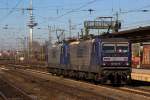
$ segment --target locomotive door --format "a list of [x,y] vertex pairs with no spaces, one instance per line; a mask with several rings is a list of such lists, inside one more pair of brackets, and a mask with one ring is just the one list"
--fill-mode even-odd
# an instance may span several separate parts
[[101,63],[101,48],[100,41],[95,41],[92,46],[91,60],[91,61],[92,68],[91,69],[95,72],[99,72],[100,67]]
[[61,48],[60,62],[61,66],[62,64],[63,69],[67,69],[67,67],[69,63],[69,46],[67,45],[63,45]]

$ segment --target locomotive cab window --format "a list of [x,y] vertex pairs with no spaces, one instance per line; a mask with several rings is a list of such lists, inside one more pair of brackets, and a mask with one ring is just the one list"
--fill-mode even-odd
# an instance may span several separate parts
[[128,49],[128,44],[117,44],[116,48],[116,52],[119,53],[127,53],[129,48]]
[[104,53],[114,53],[115,51],[115,44],[112,44],[104,43],[102,47]]

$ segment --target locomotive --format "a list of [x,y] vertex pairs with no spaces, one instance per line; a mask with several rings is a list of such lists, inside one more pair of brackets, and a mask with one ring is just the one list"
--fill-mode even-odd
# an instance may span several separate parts
[[49,47],[48,52],[48,64],[49,72],[53,74],[60,75],[73,78],[82,79],[94,80],[103,84],[125,84],[130,80],[131,76],[131,44],[128,40],[121,38],[98,38],[100,37],[92,39],[84,40],[78,40],[71,42],[65,41],[64,43],[55,45]]

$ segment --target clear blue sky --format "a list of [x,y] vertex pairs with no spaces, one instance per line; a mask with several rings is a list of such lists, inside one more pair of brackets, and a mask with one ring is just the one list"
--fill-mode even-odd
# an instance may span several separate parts
[[[73,27],[74,26],[76,26],[76,30],[72,30],[74,35],[83,27],[83,21],[86,20],[92,20],[99,16],[113,16],[116,12],[121,10],[122,12],[127,11],[134,10],[134,12],[130,13],[121,13],[119,14],[119,18],[122,22],[122,27],[125,28],[133,26],[141,25],[150,25],[150,12],[140,12],[137,10],[144,10],[142,9],[150,10],[150,0],[94,0],[43,0],[33,0],[33,1],[35,20],[38,24],[34,31],[34,38],[41,38],[48,39],[48,30],[46,29],[48,25],[53,26],[55,25],[57,27],[62,28],[66,30],[66,35],[68,35],[68,20],[71,19]],[[0,0],[0,48],[15,48],[17,45],[17,41],[20,41],[16,38],[23,37],[27,37],[28,35],[28,27],[26,26],[28,22],[28,11],[26,11],[20,10],[23,8],[28,8],[29,6],[29,0],[23,0],[15,7],[20,9],[14,9],[10,9],[10,8],[14,8],[15,6],[20,0]],[[88,11],[84,11],[89,9],[91,9],[89,8],[96,10],[90,14]],[[3,29],[4,25],[8,25],[8,29]],[[92,1],[95,1],[92,3],[88,3]],[[70,11],[75,10],[74,13]],[[55,40],[55,34],[53,36]],[[39,27],[42,29],[37,29]],[[43,39],[40,40],[43,41]]]

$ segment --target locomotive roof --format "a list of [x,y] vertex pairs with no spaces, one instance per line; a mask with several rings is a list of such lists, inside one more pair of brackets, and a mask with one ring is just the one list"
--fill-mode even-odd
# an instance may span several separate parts
[[[104,42],[129,42],[129,40],[122,38],[97,38],[98,39],[99,39]],[[94,38],[94,39],[83,40],[79,40],[71,42],[68,44],[74,45],[75,44],[79,44],[81,42],[87,42],[91,40],[93,43],[96,38]]]
[[67,42],[67,41],[63,43],[65,44],[58,44],[60,45],[57,44],[56,46],[56,44],[51,47],[52,48],[58,48],[62,46],[63,45],[68,45],[66,44],[72,45],[76,45],[82,42],[91,42],[89,41],[93,42],[96,40],[94,39],[99,39],[103,42],[129,42],[129,40],[122,38],[96,38],[92,39],[82,40],[78,40],[71,42]]
[[113,42],[126,42],[130,41],[124,38],[105,38],[100,40],[104,41],[109,42],[115,41]]

